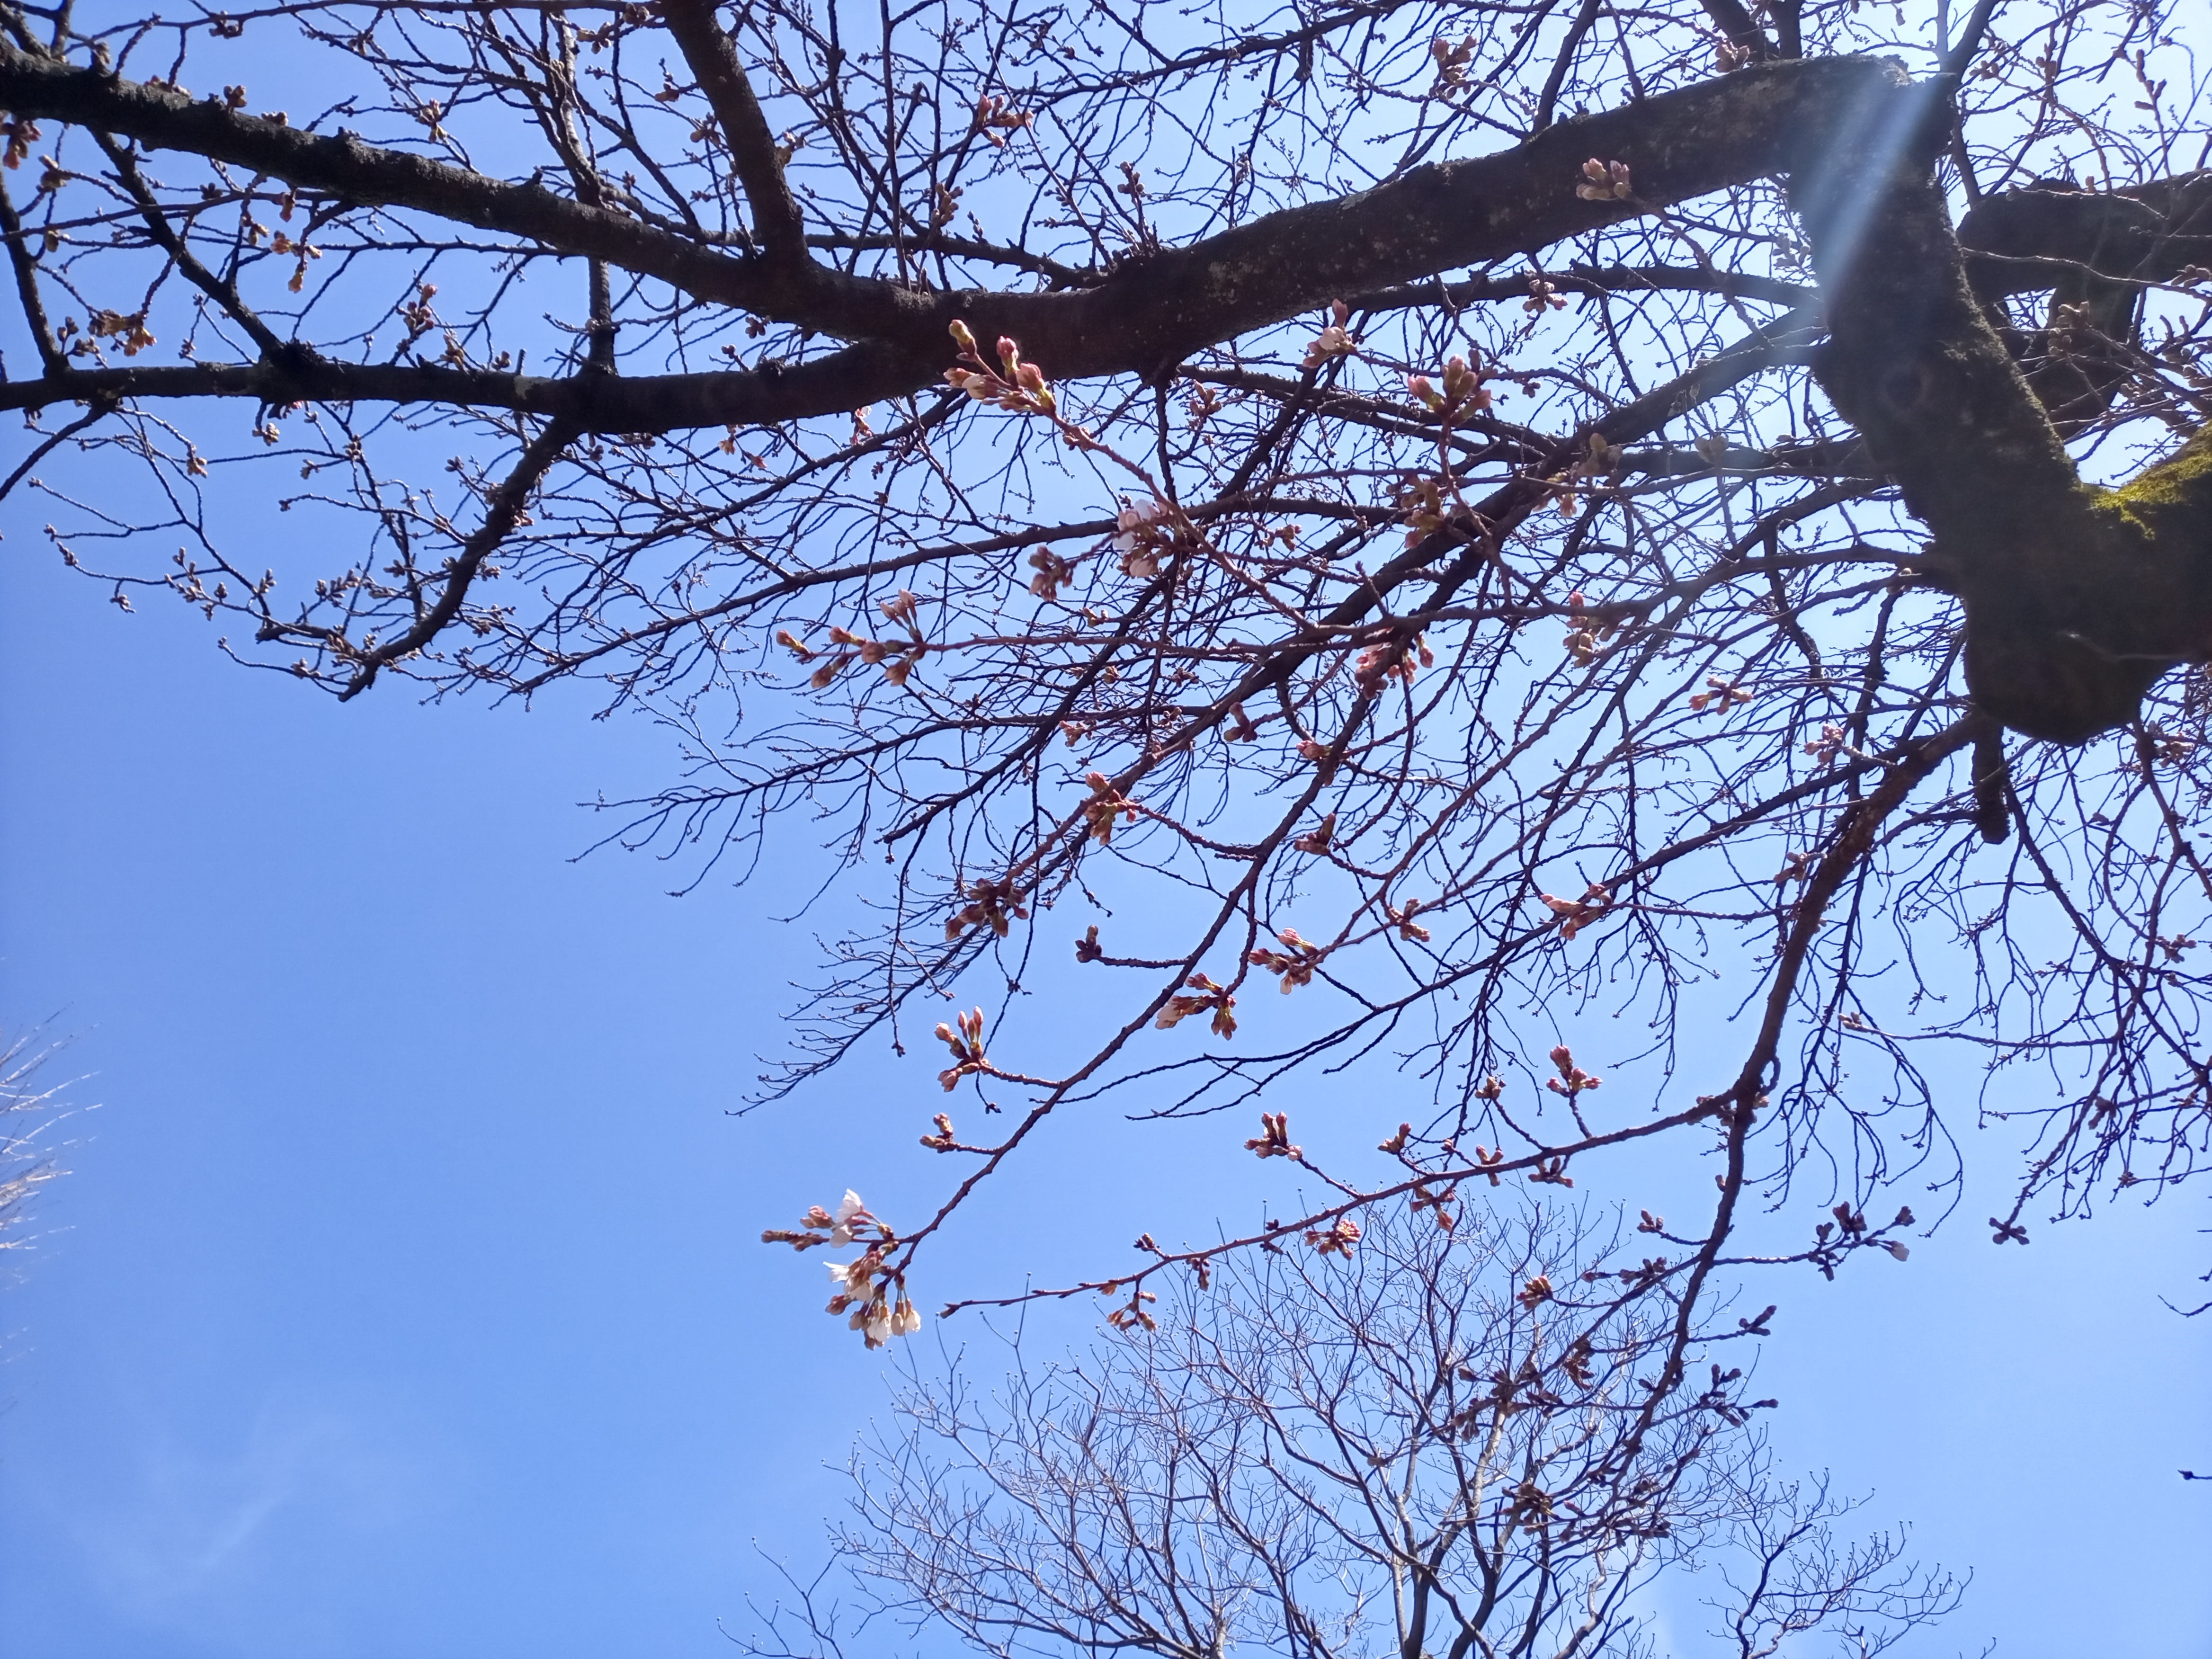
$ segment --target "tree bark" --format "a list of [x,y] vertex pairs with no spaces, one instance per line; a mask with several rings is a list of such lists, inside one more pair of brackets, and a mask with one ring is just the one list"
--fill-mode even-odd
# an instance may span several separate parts
[[[2118,378],[2031,386],[1990,317],[2004,295],[2046,285],[2109,328],[2130,328],[2141,283],[2168,278],[2212,246],[2212,175],[2195,174],[2104,195],[2046,188],[1985,200],[1970,217],[1964,251],[1930,172],[1953,128],[1949,76],[1912,83],[1895,63],[1868,58],[1771,62],[1547,130],[1507,152],[1419,167],[1371,191],[1267,215],[1196,243],[1135,257],[1073,291],[939,291],[842,272],[812,261],[744,73],[710,10],[687,3],[671,11],[679,45],[708,87],[754,208],[761,248],[732,252],[634,216],[340,134],[325,136],[0,41],[0,107],[254,170],[343,202],[410,210],[512,237],[523,247],[601,262],[849,343],[817,358],[697,374],[545,378],[431,365],[338,363],[289,342],[251,363],[78,369],[47,362],[38,378],[0,385],[0,409],[154,397],[445,403],[528,411],[580,434],[778,423],[911,394],[936,383],[951,355],[948,325],[1018,338],[1027,358],[1056,378],[1171,375],[1187,356],[1350,296],[1533,253],[1563,240],[1763,177],[1786,175],[1813,244],[1832,331],[1815,372],[1933,535],[1923,573],[1965,602],[1967,684],[1983,708],[2025,735],[2075,744],[2133,717],[2143,692],[2173,665],[2212,659],[2212,449],[2202,437],[2116,493],[2084,486],[2045,404],[2112,394]],[[1630,196],[1585,200],[1576,185],[1590,157],[1627,167]],[[10,231],[18,265],[33,255]]]
[[[1908,102],[1871,100],[1838,131],[1825,164],[1792,181],[1829,305],[1830,340],[1816,359],[1815,374],[1933,536],[1923,574],[1965,603],[1966,683],[1978,705],[2015,732],[2075,744],[2134,719],[2144,692],[2171,667],[2212,656],[2212,451],[2203,434],[2118,492],[2084,485],[2051,417],[1992,325],[1969,271],[1990,295],[2021,276],[2021,252],[2034,247],[2034,270],[2053,270],[2046,246],[2025,233],[2030,214],[2000,206],[1981,217],[1982,258],[1969,264],[1930,171],[1942,125],[1915,118]],[[2062,201],[2035,211],[2061,229],[2056,271],[2079,275],[2102,249],[2127,248],[2138,266],[2162,238],[2141,203],[2120,210],[2090,198],[2091,212]]]

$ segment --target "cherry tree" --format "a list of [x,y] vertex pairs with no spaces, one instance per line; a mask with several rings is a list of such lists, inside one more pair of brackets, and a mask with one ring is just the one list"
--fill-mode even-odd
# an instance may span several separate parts
[[941,1053],[943,1097],[919,1080],[915,1127],[949,1173],[931,1212],[880,1219],[854,1199],[771,1234],[793,1246],[850,1245],[835,1307],[873,1343],[920,1322],[909,1275],[979,1185],[1018,1176],[1054,1115],[1103,1098],[1155,1116],[1262,1107],[1270,1085],[1365,1066],[1379,1164],[1325,1170],[1274,1109],[1242,1152],[1300,1166],[1317,1201],[1201,1249],[1154,1245],[1084,1281],[1139,1329],[1162,1284],[1284,1243],[1335,1256],[1395,1206],[1460,1214],[1498,1188],[1711,1156],[1716,1201],[1637,1271],[1674,1312],[1660,1386],[1678,1389],[1746,1218],[1817,1200],[1818,1228],[1767,1255],[1828,1271],[1869,1249],[1904,1253],[1881,1188],[1956,1183],[1953,1127],[1978,1108],[1930,1085],[1926,1054],[1962,1051],[2032,1146],[1999,1241],[2124,1188],[2186,1180],[2212,1137],[2203,1025],[2212,441],[2204,434],[2212,126],[2178,5],[2046,0],[1896,9],[1844,0],[1353,0],[1250,15],[1117,0],[931,0],[895,11],[827,3],[293,3],[177,16],[65,3],[0,5],[0,220],[15,290],[0,400],[27,422],[5,492],[122,609],[180,599],[232,657],[333,696],[582,694],[666,721],[684,744],[678,781],[629,808],[619,838],[734,871],[793,813],[831,840],[859,925],[834,942],[775,1094],[874,1041]]
[[1956,1608],[1963,1585],[1906,1560],[1900,1531],[1851,1537],[1853,1503],[1776,1474],[1746,1369],[1759,1318],[1722,1320],[1704,1336],[1714,1355],[1692,1389],[1646,1387],[1672,1340],[1663,1304],[1607,1270],[1637,1243],[1601,1235],[1558,1203],[1503,1205],[1449,1231],[1425,1215],[1384,1208],[1358,1250],[1234,1255],[1212,1285],[1176,1277],[1149,1328],[1090,1351],[1047,1359],[1018,1325],[981,1353],[1010,1360],[1002,1380],[978,1381],[975,1353],[943,1374],[908,1373],[891,1422],[866,1438],[850,1465],[850,1508],[830,1532],[830,1568],[765,1607],[740,1644],[757,1659],[826,1659],[881,1647],[887,1626],[993,1655],[1139,1653],[1181,1659],[1256,1650],[1297,1659],[1383,1652],[1448,1659],[1657,1653],[1668,1634],[1653,1615],[1674,1589],[1674,1639],[1692,1636],[1680,1591],[1695,1584],[1718,1648],[1752,1659],[1830,1638],[1838,1652],[1869,1659]]

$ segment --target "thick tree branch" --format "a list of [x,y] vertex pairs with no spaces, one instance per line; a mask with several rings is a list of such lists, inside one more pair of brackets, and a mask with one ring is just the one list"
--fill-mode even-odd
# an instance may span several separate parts
[[352,364],[324,359],[301,348],[289,348],[281,361],[256,363],[67,369],[35,380],[0,383],[0,410],[33,410],[71,401],[216,397],[282,405],[291,402],[434,404],[514,410],[573,422],[584,432],[644,433],[720,425],[763,425],[848,410],[860,404],[902,395],[921,383],[910,358],[863,343],[799,365],[709,374],[628,377],[594,373],[554,378],[428,365]]
[[[510,185],[455,166],[366,143],[352,133],[324,136],[233,111],[216,98],[197,101],[169,87],[129,80],[31,55],[0,40],[0,106],[17,114],[71,123],[135,139],[149,148],[180,151],[248,167],[298,187],[357,204],[408,207],[484,229],[527,238],[556,252],[590,258],[665,280],[700,298],[776,314],[796,310],[795,295],[760,262],[732,257],[607,209],[590,207],[553,193],[538,183]],[[857,280],[821,271],[814,280],[830,286]]]
[[93,135],[115,171],[118,179],[137,206],[150,238],[167,253],[182,276],[217,303],[239,325],[265,357],[274,359],[285,354],[286,345],[240,298],[234,283],[207,268],[169,224],[155,196],[143,179],[129,149],[106,133]]
[[1770,9],[1775,22],[1777,54],[1783,59],[1795,59],[1802,56],[1801,15],[1801,0],[1774,0]]
[[1944,73],[1954,77],[1962,76],[1971,66],[2001,0],[1978,0],[1943,64]]
[[[1790,172],[1816,159],[1826,137],[1864,107],[1913,97],[1899,70],[1883,60],[1852,58],[1760,66],[1586,118],[1563,123],[1505,153],[1419,167],[1392,182],[1352,197],[1272,214],[1203,242],[1126,265],[1112,280],[1081,295],[997,297],[969,320],[1008,319],[1024,346],[1051,371],[1066,375],[1153,370],[1192,351],[1354,294],[1534,252],[1549,245],[1745,181]],[[1593,155],[1629,165],[1635,197],[1630,201],[1583,201],[1574,191],[1581,163]],[[945,307],[975,301],[965,295],[947,296]]]
[[1348,306],[1357,313],[1432,307],[1454,310],[1478,303],[1527,301],[1534,282],[1545,281],[1560,292],[1642,294],[1659,292],[1700,293],[1795,307],[1815,300],[1817,290],[1774,277],[1723,270],[1660,266],[1595,266],[1577,264],[1559,271],[1529,271],[1455,283],[1419,283],[1345,296]]
[[2212,263],[2212,171],[2200,171],[2105,192],[2038,187],[1984,198],[1960,221],[1957,239],[1967,251],[1966,274],[1977,295],[1990,302],[2014,294],[2067,288],[2091,276],[2136,283],[2169,283],[2185,267]]
[[805,246],[801,215],[787,185],[770,130],[727,33],[717,21],[714,0],[665,0],[661,13],[720,124],[733,166],[753,212],[755,236],[771,259],[800,260]]
[[1774,56],[1774,48],[1740,0],[1699,0],[1703,9],[1728,41],[1739,52],[1747,54],[1754,61],[1767,60]]
[[[1827,392],[1901,487],[1906,506],[1934,532],[1926,574],[1965,601],[1966,679],[1978,704],[2005,724],[2027,735],[2075,744],[2133,719],[2143,694],[2171,666],[2212,655],[2212,501],[2199,501],[2209,473],[2200,442],[2116,495],[2085,489],[2056,428],[1978,302],[1929,164],[1943,141],[1934,123],[1893,103],[1838,132],[1826,166],[1792,180],[1830,302],[1831,343],[1818,367]],[[2035,211],[2090,221],[2063,200],[2038,204]],[[2002,228],[2008,210],[1983,222]]]
[[[88,124],[149,143],[237,163],[341,199],[412,207],[661,278],[697,296],[851,338],[875,338],[905,349],[907,391],[934,379],[945,363],[945,327],[963,316],[981,334],[1012,333],[1048,371],[1067,379],[1121,373],[1158,374],[1191,352],[1361,291],[1509,258],[1756,178],[1790,172],[1817,158],[1828,134],[1861,111],[1915,97],[1899,69],[1881,59],[1832,59],[1763,65],[1593,117],[1562,124],[1506,153],[1420,167],[1383,185],[1346,198],[1274,213],[1194,245],[1132,261],[1097,288],[1073,294],[929,293],[823,269],[735,258],[614,213],[561,198],[536,183],[515,185],[346,137],[322,137],[151,86],[53,64],[0,44],[0,106],[24,114]],[[1629,200],[1587,201],[1577,196],[1577,168],[1592,154],[1630,166],[1635,195]],[[857,387],[842,408],[888,394],[884,380]]]
[[25,229],[3,183],[0,183],[0,234],[6,238],[9,260],[25,320],[48,375],[65,371],[67,362],[53,335],[38,287],[36,259],[26,238]]

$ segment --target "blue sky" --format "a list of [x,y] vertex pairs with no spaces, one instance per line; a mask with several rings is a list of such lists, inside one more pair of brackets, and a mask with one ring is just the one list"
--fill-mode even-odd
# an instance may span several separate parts
[[[814,950],[810,925],[772,921],[812,864],[800,825],[761,882],[668,898],[665,867],[620,853],[573,860],[595,831],[580,801],[665,776],[664,738],[643,721],[590,722],[578,708],[426,708],[382,690],[344,708],[224,665],[180,611],[123,616],[17,522],[0,548],[0,1010],[76,1038],[58,1067],[83,1076],[59,1182],[0,1303],[0,1655],[713,1654],[769,1577],[759,1551],[812,1565],[852,1436],[884,1402],[884,1364],[820,1312],[819,1269],[754,1241],[851,1183],[894,1219],[918,1206],[939,1172],[912,1139],[937,1099],[932,1058],[864,1055],[850,1072],[760,1115],[731,1117]],[[2212,1256],[2203,1196],[2118,1210],[2000,1252],[1977,1225],[2009,1159],[1988,1134],[1968,1144],[1987,1187],[1905,1266],[1761,1288],[1784,1307],[1760,1369],[1782,1461],[1870,1495],[1869,1524],[1911,1523],[1919,1553],[1977,1575],[1966,1610],[1920,1651],[2201,1659],[2212,1646],[2212,1485],[2185,1486],[2176,1468],[2212,1468],[2212,1324],[2166,1313]],[[1185,1237],[1250,1219],[1273,1173],[1233,1151],[1245,1127],[1212,1121],[1132,1137],[1108,1119],[1057,1128],[1023,1188],[979,1208],[935,1263],[931,1297],[1098,1259],[1141,1226]],[[1684,1652],[1699,1652],[1692,1586],[1671,1616]]]

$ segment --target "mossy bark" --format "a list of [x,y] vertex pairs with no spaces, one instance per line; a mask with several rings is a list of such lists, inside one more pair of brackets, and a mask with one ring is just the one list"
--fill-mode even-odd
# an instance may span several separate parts
[[1868,104],[1818,169],[1792,179],[1792,199],[1806,222],[1829,307],[1830,339],[1815,368],[1825,387],[1932,534],[1923,574],[1965,603],[1965,673],[1975,702],[2008,727],[2034,738],[2077,744],[2136,718],[2143,694],[2172,666],[2212,658],[2212,444],[2202,436],[2119,492],[2084,486],[2054,424],[1978,301],[1941,192],[1932,180],[1927,135],[1937,128],[1893,100]]

